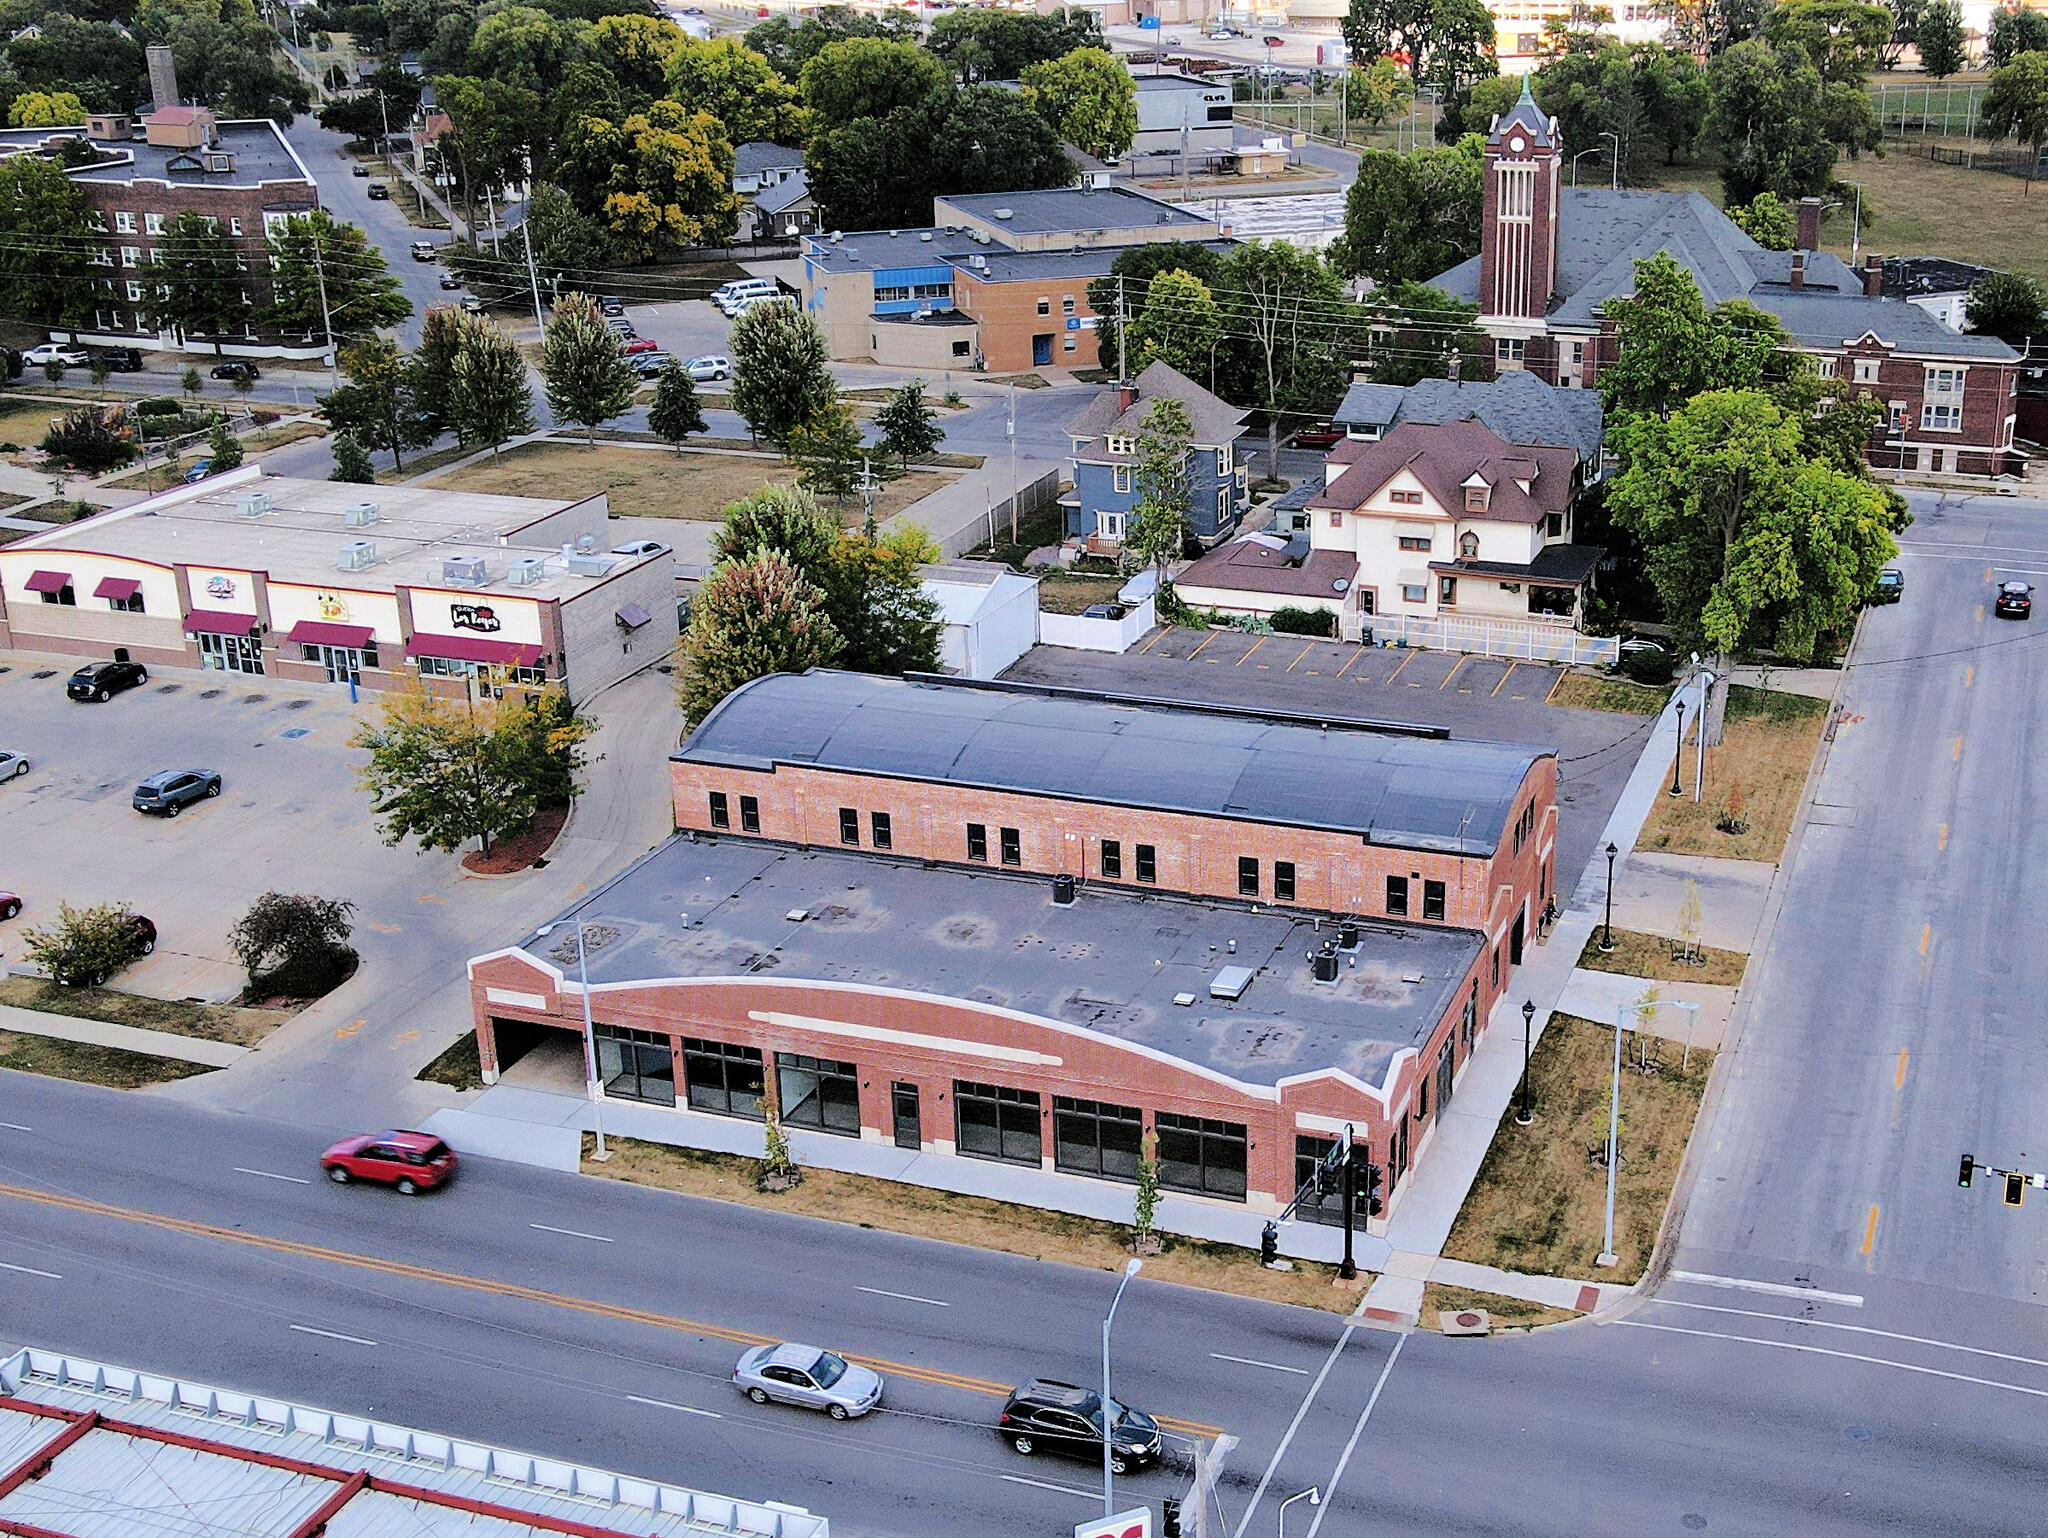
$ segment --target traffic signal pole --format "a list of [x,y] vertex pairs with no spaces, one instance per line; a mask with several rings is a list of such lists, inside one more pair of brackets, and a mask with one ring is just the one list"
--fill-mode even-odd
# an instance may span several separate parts
[[1358,1274],[1353,1252],[1355,1198],[1356,1194],[1356,1178],[1354,1161],[1347,1155],[1342,1165],[1342,1196],[1344,1212],[1344,1240],[1343,1257],[1338,1272],[1339,1279],[1345,1281],[1355,1280]]

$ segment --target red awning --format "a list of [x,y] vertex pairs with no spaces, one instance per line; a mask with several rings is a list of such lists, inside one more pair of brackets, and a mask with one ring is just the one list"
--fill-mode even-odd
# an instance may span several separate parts
[[530,667],[538,662],[541,648],[537,645],[505,642],[476,637],[434,636],[416,634],[406,648],[408,657],[424,657]]
[[252,634],[258,622],[256,616],[215,611],[193,611],[184,618],[183,627],[187,633],[211,633],[225,635],[246,636]]
[[27,591],[35,593],[58,593],[71,584],[70,573],[42,570],[37,570],[31,576],[26,584]]
[[97,598],[124,601],[131,599],[140,591],[140,582],[136,579],[110,576],[102,579],[96,588],[93,596]]
[[293,643],[326,645],[350,649],[360,649],[372,642],[373,627],[314,621],[299,621],[292,629],[286,639]]

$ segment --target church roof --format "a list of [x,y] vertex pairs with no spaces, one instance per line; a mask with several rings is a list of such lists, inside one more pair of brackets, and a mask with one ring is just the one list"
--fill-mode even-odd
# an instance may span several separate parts
[[1552,121],[1534,101],[1529,76],[1524,75],[1521,96],[1513,108],[1497,120],[1489,136],[1489,146],[1502,142],[1511,128],[1519,128],[1528,134],[1531,144],[1538,148],[1554,148]]

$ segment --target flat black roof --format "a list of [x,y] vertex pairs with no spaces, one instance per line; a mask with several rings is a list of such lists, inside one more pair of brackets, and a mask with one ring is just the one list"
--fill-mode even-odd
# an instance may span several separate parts
[[[1289,910],[1161,896],[1083,885],[1073,906],[1054,906],[1049,878],[943,868],[853,852],[800,849],[753,839],[678,834],[562,918],[582,916],[592,987],[753,976],[912,991],[1008,1009],[1133,1043],[1241,1084],[1272,1086],[1284,1079],[1337,1068],[1377,1087],[1397,1050],[1421,1047],[1450,1008],[1484,941],[1472,930],[1366,921],[1334,984],[1314,983],[1306,955],[1331,933],[1332,919]],[[574,924],[545,936],[529,931],[514,946],[576,977]],[[1210,979],[1232,965],[1254,969],[1254,979],[1236,1002],[1209,997]]]
[[1480,741],[1455,741],[1407,730],[1045,688],[817,671],[761,677],[728,695],[672,757],[679,761],[765,769],[783,763],[1357,834],[1374,844],[1484,856],[1496,849],[1530,768],[1552,750]]

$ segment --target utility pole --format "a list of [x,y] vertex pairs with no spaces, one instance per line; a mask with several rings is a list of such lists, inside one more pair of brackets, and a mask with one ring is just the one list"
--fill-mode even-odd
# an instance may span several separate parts
[[327,362],[331,372],[331,387],[338,387],[337,352],[324,278],[324,264],[317,234],[312,241],[311,246],[322,313],[323,333],[327,346]]
[[1181,133],[1182,200],[1187,201],[1190,195],[1189,137],[1189,127],[1186,117],[1186,109],[1184,105]]
[[1128,322],[1126,310],[1126,299],[1125,280],[1123,274],[1117,274],[1117,362],[1118,382],[1120,387],[1128,385],[1127,352],[1127,340]]
[[1010,464],[1010,504],[1012,545],[1016,544],[1019,536],[1019,520],[1017,474],[1015,401],[1016,397],[1015,386],[1012,382],[1008,392],[1008,417],[1006,425]]
[[[521,228],[526,263],[528,270],[537,327],[545,334],[545,326],[538,287],[537,274],[530,239],[529,220],[523,217]],[[530,199],[527,209],[530,216]]]

